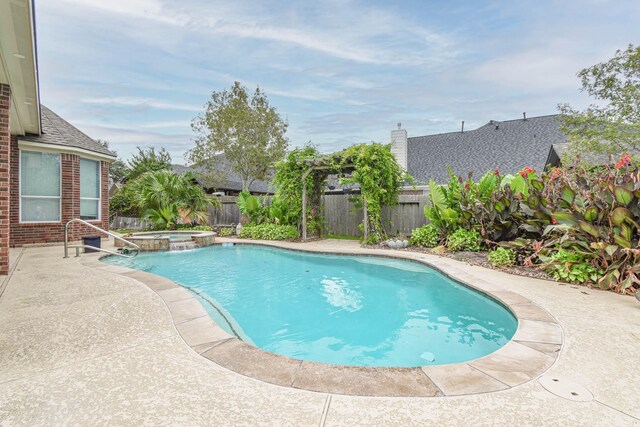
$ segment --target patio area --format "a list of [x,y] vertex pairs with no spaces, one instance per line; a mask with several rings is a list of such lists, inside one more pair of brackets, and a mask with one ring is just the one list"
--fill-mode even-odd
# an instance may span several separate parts
[[[133,278],[84,265],[96,254],[62,260],[62,246],[21,248],[11,252],[12,268],[5,280],[0,303],[0,425],[49,425],[53,424],[110,425],[172,424],[189,425],[358,425],[363,424],[422,425],[640,425],[640,407],[637,402],[637,392],[640,388],[640,372],[634,359],[640,351],[640,304],[633,298],[597,290],[505,274],[445,258],[421,254],[431,264],[457,270],[522,296],[551,313],[563,329],[564,344],[554,365],[545,374],[579,383],[593,394],[593,400],[580,403],[551,394],[536,379],[504,391],[455,397],[361,397],[315,392],[273,385],[232,372],[199,355],[180,336],[165,301],[146,285]],[[328,240],[305,243],[281,243],[276,245],[307,250],[390,255],[391,251],[361,249],[355,241]]]

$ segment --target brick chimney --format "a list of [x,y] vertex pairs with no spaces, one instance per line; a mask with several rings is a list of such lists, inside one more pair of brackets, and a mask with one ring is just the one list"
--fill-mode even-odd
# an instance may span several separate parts
[[407,131],[401,128],[401,123],[397,123],[398,128],[391,131],[391,151],[399,165],[405,170],[407,170],[407,157],[408,153],[407,140]]

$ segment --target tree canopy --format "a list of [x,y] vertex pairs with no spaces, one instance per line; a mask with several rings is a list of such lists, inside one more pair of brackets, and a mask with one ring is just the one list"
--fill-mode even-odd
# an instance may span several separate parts
[[575,110],[567,103],[559,106],[562,122],[562,129],[568,136],[573,154],[588,152],[616,154],[639,149],[640,145],[640,46],[636,47],[630,44],[625,50],[618,50],[612,59],[581,70],[578,74],[582,84],[581,90],[600,103],[591,105],[582,111]]
[[276,109],[270,105],[266,96],[258,86],[252,96],[239,82],[235,82],[230,90],[214,91],[205,107],[205,112],[196,117],[192,122],[192,128],[196,132],[195,147],[186,154],[191,163],[212,169],[217,155],[224,154],[228,163],[241,177],[243,189],[248,190],[253,181],[268,179],[270,168],[285,155],[288,145],[288,141],[285,135],[288,123],[280,117]]
[[129,171],[127,175],[125,176],[126,180],[133,180],[147,172],[153,172],[171,169],[171,154],[162,146],[157,152],[154,147],[143,148],[137,147],[138,153],[132,155],[128,161]]

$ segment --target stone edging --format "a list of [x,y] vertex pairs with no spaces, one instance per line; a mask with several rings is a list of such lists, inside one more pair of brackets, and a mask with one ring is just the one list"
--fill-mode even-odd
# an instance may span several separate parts
[[[539,377],[555,363],[563,343],[562,328],[549,313],[523,296],[477,278],[456,266],[445,258],[438,258],[437,266],[422,253],[397,251],[385,255],[374,249],[342,250],[312,250],[299,243],[253,241],[249,243],[315,253],[379,256],[416,261],[435,269],[469,287],[479,291],[501,303],[514,314],[518,321],[518,328],[511,341],[491,354],[468,362],[412,368],[361,367],[334,365],[298,360],[271,353],[248,344],[230,335],[216,324],[191,292],[167,278],[143,271],[105,264],[99,261],[100,256],[83,256],[80,261],[87,266],[128,277],[144,283],[162,298],[170,311],[177,330],[187,344],[204,357],[228,369],[243,375],[277,385],[325,393],[364,396],[411,396],[415,397],[456,396],[501,391],[523,384]],[[247,244],[236,239],[235,243]]]

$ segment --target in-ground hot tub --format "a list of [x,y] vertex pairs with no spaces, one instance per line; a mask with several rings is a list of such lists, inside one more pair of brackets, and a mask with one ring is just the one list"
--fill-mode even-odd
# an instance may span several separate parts
[[[191,249],[213,245],[215,240],[215,233],[208,231],[183,231],[170,230],[164,231],[137,232],[123,238],[139,246],[141,251],[154,251]],[[122,247],[126,246],[124,242],[116,240],[115,247]]]

